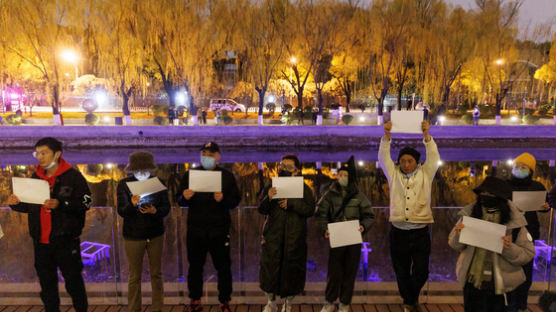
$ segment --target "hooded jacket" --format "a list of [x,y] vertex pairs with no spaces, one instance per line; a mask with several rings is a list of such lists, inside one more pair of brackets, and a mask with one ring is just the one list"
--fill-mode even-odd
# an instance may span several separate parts
[[280,208],[279,199],[270,200],[266,194],[268,194],[268,188],[262,193],[263,197],[258,207],[258,211],[267,217],[263,228],[262,247],[259,276],[260,287],[263,291],[283,297],[299,295],[304,289],[306,276],[307,248],[307,228],[306,219],[313,215],[315,209],[313,193],[308,186],[304,184],[303,198],[297,199],[287,199],[287,209]]
[[[512,291],[526,280],[525,275],[521,266],[527,263],[535,256],[535,251],[531,235],[527,232],[525,218],[513,204],[509,201],[510,211],[510,220],[505,224],[507,228],[506,235],[511,237],[513,229],[520,228],[516,239],[510,243],[510,247],[503,249],[502,254],[492,253],[493,259],[493,273],[495,289],[495,293],[499,295]],[[456,266],[456,273],[462,289],[467,281],[467,276],[476,248],[459,242],[459,234],[457,234],[454,227],[449,235],[448,242],[449,246],[460,253]],[[471,215],[475,202],[462,209],[458,214],[462,217]],[[462,222],[462,218],[459,219],[458,224]]]
[[387,140],[382,137],[380,144],[378,156],[380,165],[389,182],[390,192],[390,211],[389,222],[396,222],[427,223],[434,223],[431,207],[431,191],[433,179],[438,168],[438,163],[440,158],[436,144],[432,138],[429,142],[423,140],[426,150],[426,160],[424,164],[417,167],[416,172],[407,180],[399,167],[391,160],[390,147],[391,140]]
[[[59,206],[50,211],[51,217],[51,231],[49,237],[49,242],[53,243],[76,238],[80,236],[85,223],[85,215],[92,202],[91,193],[86,181],[79,171],[73,168],[62,158],[60,158],[60,165],[67,166],[64,172],[56,176],[52,189],[50,198],[59,200]],[[11,208],[16,211],[28,214],[28,221],[29,233],[33,240],[38,243],[41,235],[41,222],[40,217],[41,205],[25,203],[22,202],[16,205],[12,205]],[[30,177],[34,179],[41,179],[36,172]]]
[[[169,214],[170,206],[167,190],[149,195],[142,198],[137,207],[133,206],[131,199],[133,195],[127,186],[127,182],[138,181],[134,176],[129,176],[119,181],[117,188],[117,209],[118,213],[123,219],[123,235],[126,239],[135,240],[150,239],[164,234],[164,225],[163,218]],[[151,204],[156,208],[156,214],[144,214],[139,211],[139,206],[144,202]]]
[[359,191],[356,185],[351,183],[348,186],[346,196],[342,198],[342,190],[340,184],[336,181],[334,181],[327,192],[322,198],[318,205],[316,216],[317,222],[321,235],[326,232],[328,223],[355,220],[359,220],[359,222],[364,228],[363,234],[367,232],[374,222],[374,215],[371,208],[371,203],[363,193]]

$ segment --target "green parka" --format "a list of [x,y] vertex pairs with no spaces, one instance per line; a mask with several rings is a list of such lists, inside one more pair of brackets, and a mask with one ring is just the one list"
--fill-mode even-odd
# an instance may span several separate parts
[[287,199],[287,209],[280,208],[278,199],[268,200],[268,188],[264,192],[264,197],[257,210],[266,217],[263,231],[259,278],[260,282],[260,287],[264,292],[276,294],[281,297],[294,296],[300,294],[303,290],[305,285],[307,253],[307,245],[306,241],[307,233],[306,219],[314,214],[315,206],[313,194],[310,188],[304,183],[304,199]]

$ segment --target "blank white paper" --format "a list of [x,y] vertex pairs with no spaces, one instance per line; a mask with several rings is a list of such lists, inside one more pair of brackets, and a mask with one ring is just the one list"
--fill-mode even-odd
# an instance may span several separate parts
[[303,198],[304,184],[303,177],[273,177],[272,180],[272,187],[276,187],[277,193],[273,198],[278,199],[278,198],[282,199],[293,198]]
[[512,194],[512,202],[522,211],[533,211],[542,210],[543,206],[546,201],[546,191],[513,191]]
[[198,170],[189,170],[189,188],[195,192],[222,192],[222,171]]
[[137,181],[125,182],[133,195],[139,195],[142,197],[162,191],[167,189],[161,182],[157,177],[154,177],[149,179],[141,181]]
[[12,177],[13,194],[15,194],[21,202],[33,204],[38,204],[42,205],[47,199],[50,199],[50,188],[48,182],[44,180],[40,179],[22,178]]
[[422,133],[422,125],[424,115],[423,111],[391,111],[392,130],[390,131],[393,133]]
[[330,247],[334,248],[352,245],[358,244],[362,244],[362,235],[359,229],[360,227],[359,220],[350,220],[352,221],[337,222],[328,224]]
[[459,240],[460,243],[485,249],[498,253],[502,253],[503,247],[503,238],[506,234],[506,227],[507,226],[490,222],[475,218],[464,216],[462,223],[465,225],[461,232]]

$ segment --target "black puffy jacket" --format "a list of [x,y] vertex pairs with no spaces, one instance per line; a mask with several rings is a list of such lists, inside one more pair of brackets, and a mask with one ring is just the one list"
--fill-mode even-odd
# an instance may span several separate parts
[[[132,195],[126,183],[128,182],[138,181],[134,176],[129,176],[119,181],[117,188],[117,209],[118,213],[123,219],[123,236],[127,239],[135,240],[150,239],[164,234],[164,225],[163,218],[169,214],[170,207],[168,191],[163,191],[143,197],[139,203],[138,207],[133,206],[131,199]],[[144,202],[154,205],[157,210],[155,214],[144,214],[139,211],[139,206]]]
[[[89,209],[92,202],[91,194],[87,182],[78,170],[71,168],[56,177],[51,194],[51,199],[57,199],[60,205],[55,209],[51,210],[52,225],[49,240],[50,242],[63,241],[81,236],[85,221],[86,211]],[[33,240],[38,242],[40,238],[40,215],[41,205],[36,204],[20,203],[21,204],[11,206],[12,210],[28,214],[28,221],[29,233]],[[38,175],[34,173],[31,178],[40,179]]]
[[[537,181],[532,180],[531,175],[526,178],[520,179],[513,177],[509,180],[509,184],[511,185],[512,191],[547,191],[543,184]],[[540,226],[537,214],[537,211],[528,211],[524,213],[524,215],[527,221],[527,229],[533,238],[534,240],[538,240],[540,235]]]
[[[306,274],[307,248],[306,238],[307,234],[307,227],[306,222],[307,218],[313,215],[315,209],[313,193],[305,183],[303,199],[287,199],[287,209],[281,209],[278,199],[269,200],[268,196],[264,197],[258,207],[258,211],[266,217],[263,233],[259,275],[260,287],[263,291],[283,297],[299,295],[304,289]],[[268,194],[268,188],[261,194]]]

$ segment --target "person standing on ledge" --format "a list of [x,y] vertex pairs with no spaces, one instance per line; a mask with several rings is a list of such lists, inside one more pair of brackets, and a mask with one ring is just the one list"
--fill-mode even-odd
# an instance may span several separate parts
[[92,203],[91,193],[84,177],[66,161],[62,157],[62,143],[55,138],[47,137],[39,140],[35,145],[35,151],[33,155],[38,161],[39,165],[31,178],[45,180],[50,185],[50,198],[41,205],[20,202],[19,198],[13,194],[8,197],[8,204],[13,210],[28,214],[29,233],[32,238],[34,247],[34,265],[38,276],[41,289],[40,295],[46,312],[60,312],[60,300],[58,288],[58,267],[64,279],[66,289],[72,300],[73,306],[76,312],[87,312],[88,302],[84,281],[82,275],[83,266],[80,249],[80,236],[85,223],[86,212]]
[[431,248],[430,236],[428,224],[434,222],[431,206],[431,189],[433,180],[439,165],[440,158],[436,144],[429,134],[430,124],[424,120],[421,125],[424,138],[423,142],[426,150],[426,161],[419,165],[420,153],[412,147],[405,147],[399,153],[397,163],[392,162],[390,150],[392,122],[390,121],[384,125],[385,136],[381,139],[378,156],[380,165],[388,180],[390,192],[390,199],[389,220],[392,224],[390,235],[390,252],[400,294],[403,299],[404,312],[410,312],[417,311],[418,299],[421,290],[428,278],[429,270],[429,260]]

